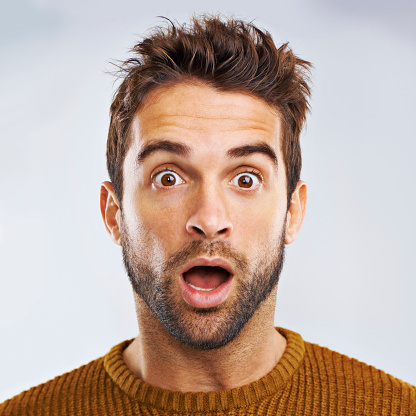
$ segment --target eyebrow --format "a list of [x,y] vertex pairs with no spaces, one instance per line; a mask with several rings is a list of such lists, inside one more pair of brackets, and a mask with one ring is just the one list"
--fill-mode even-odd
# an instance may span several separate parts
[[145,145],[139,154],[137,158],[137,162],[141,163],[152,154],[158,151],[163,151],[182,156],[187,156],[191,152],[191,148],[186,145],[178,142],[174,142],[167,140],[154,140]]
[[[152,154],[158,151],[163,151],[182,156],[187,156],[191,152],[191,148],[184,144],[167,140],[154,140],[145,145],[137,157],[137,162],[141,163]],[[227,156],[233,158],[238,158],[258,153],[263,154],[269,157],[273,163],[277,166],[277,157],[275,152],[266,142],[260,142],[250,145],[245,145],[232,148],[227,151]]]
[[252,145],[245,145],[233,148],[227,151],[227,155],[232,158],[237,158],[246,156],[258,153],[263,154],[269,157],[277,167],[277,156],[275,152],[267,143],[263,142],[259,142]]

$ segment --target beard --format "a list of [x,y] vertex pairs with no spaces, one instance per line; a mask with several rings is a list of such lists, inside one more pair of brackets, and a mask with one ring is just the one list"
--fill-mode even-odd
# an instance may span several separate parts
[[[147,251],[136,248],[123,222],[121,240],[124,265],[134,291],[146,304],[152,313],[173,337],[187,346],[195,349],[208,350],[222,347],[235,339],[259,307],[268,297],[277,285],[284,261],[284,231],[281,232],[279,242],[259,256],[251,268],[246,256],[236,251],[225,241],[208,242],[203,240],[193,241],[171,255],[167,262],[152,260],[152,256],[142,255]],[[233,284],[235,294],[216,307],[203,309],[194,308],[184,301],[177,288],[176,278],[187,262],[199,256],[213,257],[217,256],[226,259],[233,267],[235,280]]]

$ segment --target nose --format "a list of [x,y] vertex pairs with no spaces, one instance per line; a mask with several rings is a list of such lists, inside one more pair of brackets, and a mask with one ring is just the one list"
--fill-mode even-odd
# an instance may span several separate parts
[[200,189],[198,193],[194,196],[195,204],[193,209],[191,212],[186,224],[186,231],[192,238],[196,239],[207,238],[205,239],[225,238],[229,237],[232,232],[233,226],[228,213],[225,201],[225,197],[219,190],[215,190],[212,186],[211,189]]

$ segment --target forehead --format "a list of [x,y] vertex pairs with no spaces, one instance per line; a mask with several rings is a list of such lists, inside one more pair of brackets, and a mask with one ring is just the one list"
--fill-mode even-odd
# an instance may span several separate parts
[[281,129],[280,118],[276,110],[260,98],[251,95],[238,92],[222,92],[203,84],[180,83],[173,86],[157,88],[149,93],[142,106],[137,112],[132,124],[133,142],[136,146],[140,147],[150,140],[159,139],[179,139],[194,147],[202,146],[207,147],[216,146],[216,149],[231,147],[240,141],[265,141],[277,150],[279,146]]

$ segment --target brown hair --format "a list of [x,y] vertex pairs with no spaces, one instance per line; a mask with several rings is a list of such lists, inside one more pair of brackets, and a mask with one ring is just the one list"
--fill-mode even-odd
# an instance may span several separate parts
[[285,164],[287,181],[288,203],[299,179],[302,164],[299,137],[309,109],[308,99],[310,95],[309,78],[310,63],[295,56],[286,42],[277,49],[269,32],[258,29],[254,24],[232,19],[224,20],[217,16],[203,15],[192,19],[190,26],[172,24],[166,28],[157,28],[147,37],[133,47],[134,56],[121,64],[119,74],[123,79],[115,94],[110,111],[111,118],[107,146],[107,168],[117,196],[121,205],[123,192],[123,179],[122,170],[124,158],[131,143],[130,126],[135,115],[147,94],[158,86],[196,80],[222,91],[244,92],[259,97],[275,108],[281,116],[282,130],[281,147]]

